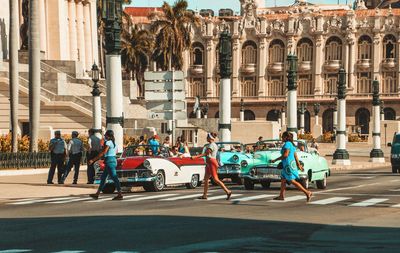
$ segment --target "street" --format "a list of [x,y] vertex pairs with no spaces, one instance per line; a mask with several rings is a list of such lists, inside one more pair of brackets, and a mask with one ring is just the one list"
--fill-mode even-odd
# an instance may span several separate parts
[[[271,189],[265,190],[259,186],[253,191],[246,191],[242,186],[228,185],[235,192],[231,201],[226,201],[224,192],[217,187],[212,187],[208,200],[195,200],[201,195],[202,189],[188,190],[182,187],[174,187],[162,192],[154,193],[143,192],[140,188],[131,193],[126,193],[124,201],[111,201],[112,195],[102,195],[98,201],[91,200],[86,193],[95,190],[84,188],[85,194],[70,194],[72,187],[44,186],[49,190],[63,188],[65,194],[54,197],[43,197],[2,199],[0,205],[0,252],[350,252],[396,252],[400,244],[399,239],[400,233],[400,177],[390,173],[389,166],[375,169],[333,172],[328,179],[328,186],[326,190],[317,190],[315,186],[311,186],[314,196],[311,203],[306,203],[304,195],[290,186],[285,201],[281,202],[271,200],[279,191],[279,183],[272,183]],[[18,187],[27,187],[21,183]],[[4,179],[0,185],[5,186]]]

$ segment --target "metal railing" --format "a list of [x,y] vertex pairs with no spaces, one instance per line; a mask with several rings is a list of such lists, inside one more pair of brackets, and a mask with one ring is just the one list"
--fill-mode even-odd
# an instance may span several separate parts
[[[50,167],[51,163],[51,156],[49,152],[37,152],[32,153],[28,152],[19,152],[17,153],[0,153],[0,169],[9,169],[32,168],[45,168]],[[84,152],[81,160],[81,164],[86,164],[87,159],[86,152]]]

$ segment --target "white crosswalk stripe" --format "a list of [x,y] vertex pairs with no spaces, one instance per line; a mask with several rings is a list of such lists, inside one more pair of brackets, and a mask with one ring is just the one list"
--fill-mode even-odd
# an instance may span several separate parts
[[275,196],[275,195],[262,194],[262,195],[251,196],[249,197],[245,197],[233,199],[231,200],[234,201],[243,202],[248,201],[261,199],[268,198]]
[[395,205],[390,206],[393,208],[400,208],[400,204],[397,204]]
[[[208,198],[207,200],[210,201],[222,199],[226,199],[227,195],[225,194],[223,195],[221,195],[213,197]],[[239,196],[241,196],[244,194],[232,194],[231,197],[232,198]]]
[[55,201],[67,200],[79,198],[77,197],[62,197],[58,198],[42,199],[37,199],[24,201],[18,202],[9,203],[9,204],[14,205],[22,205],[33,204],[46,202]]
[[52,252],[55,253],[82,253],[87,251],[77,250],[63,250],[65,251]]
[[48,202],[45,204],[60,204],[69,203],[83,201],[90,200],[93,198],[89,197],[85,197],[87,198],[82,198],[74,199],[66,200],[56,201]]
[[315,201],[310,202],[310,204],[319,205],[324,205],[331,204],[346,200],[350,199],[352,198],[346,197],[334,197],[330,198],[321,200]]
[[[114,197],[114,196],[112,197],[102,197],[97,200],[92,200],[94,199],[90,198],[89,197],[90,201],[85,201],[88,203],[99,203],[107,201],[111,201]],[[128,200],[134,198],[136,198],[142,196],[144,195],[125,195],[124,194],[122,202],[123,201]]]
[[290,202],[306,199],[306,196],[304,195],[295,195],[297,196],[286,197],[283,201],[281,200],[271,200],[268,202],[272,202],[281,203]]
[[32,250],[30,249],[10,249],[6,250],[0,250],[0,253],[19,253],[28,252],[32,252]]
[[131,202],[135,202],[145,200],[149,200],[158,199],[166,197],[170,197],[178,195],[179,194],[161,194],[159,195],[154,195],[145,197],[137,198],[127,200],[125,201]]
[[386,201],[389,199],[377,198],[372,198],[364,201],[358,202],[350,205],[348,206],[355,207],[365,207],[372,206]]
[[174,197],[158,200],[161,201],[174,201],[178,200],[191,199],[191,198],[195,199],[202,196],[201,192],[196,194],[187,195]]

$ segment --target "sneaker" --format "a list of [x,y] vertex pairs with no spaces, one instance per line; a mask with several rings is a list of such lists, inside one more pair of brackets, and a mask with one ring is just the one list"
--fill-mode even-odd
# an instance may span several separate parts
[[75,180],[72,184],[76,185],[77,183]]
[[96,200],[100,197],[96,194],[90,194],[89,196],[95,200]]
[[55,184],[52,182],[47,182],[47,184]]
[[111,200],[123,200],[123,196],[122,195],[118,195],[116,196]]

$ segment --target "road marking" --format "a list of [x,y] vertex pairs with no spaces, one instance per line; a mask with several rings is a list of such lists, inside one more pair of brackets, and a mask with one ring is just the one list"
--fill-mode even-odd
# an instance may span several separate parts
[[310,204],[321,205],[325,205],[334,203],[350,199],[352,198],[346,197],[334,197],[326,199],[310,202]]
[[[208,198],[207,200],[210,201],[222,199],[226,199],[227,195],[225,194],[223,195],[217,196]],[[243,195],[244,194],[232,194],[231,197],[235,197]]]
[[374,205],[388,200],[389,199],[377,198],[373,198],[360,202],[349,205],[349,206],[354,207],[366,207]]
[[194,198],[200,197],[203,195],[199,193],[195,194],[194,194],[182,196],[175,197],[164,199],[159,200],[161,201],[171,201],[180,200]]
[[0,250],[0,253],[17,253],[30,252],[33,250],[29,249],[10,249],[8,250]]
[[87,251],[77,250],[67,250],[63,251],[53,252],[54,253],[80,253],[85,252]]
[[131,199],[125,201],[131,202],[135,202],[137,201],[148,200],[157,199],[166,197],[175,196],[179,194],[159,194],[161,195],[156,195],[144,197]]
[[390,206],[393,208],[400,208],[400,204],[395,204],[397,205]]
[[276,195],[263,194],[261,195],[252,196],[248,197],[244,197],[231,200],[235,202],[237,201],[238,202],[243,202],[247,201],[256,200],[260,199],[267,198],[275,196]]
[[390,182],[399,182],[400,180],[400,179],[396,179],[394,180],[390,180]]
[[302,195],[295,195],[297,196],[293,196],[285,198],[282,202],[282,200],[271,200],[268,202],[274,202],[278,203],[285,202],[289,202],[301,200],[306,199],[306,196]]
[[113,253],[139,253],[139,251],[112,251],[114,252],[110,252]]
[[[94,200],[92,198],[88,198],[93,200],[88,201],[85,202],[90,203],[99,203],[107,201],[113,201],[111,200],[115,197],[102,197],[97,200]],[[130,198],[134,198],[142,196],[143,195],[127,195],[129,196],[124,196],[122,201],[132,199]]]
[[14,199],[11,201],[18,202],[29,201],[38,199],[40,198],[35,197],[33,198],[28,198],[18,199]]
[[372,184],[356,185],[358,186],[347,187],[332,189],[328,190],[324,190],[324,193],[328,192],[337,191],[351,189],[359,188],[363,187],[370,186],[378,184],[381,184],[379,183],[370,183]]
[[8,204],[15,205],[22,205],[31,204],[47,202],[54,201],[59,201],[64,200],[75,199],[79,197],[61,197],[59,198],[42,199],[36,200],[27,201],[17,202],[10,203]]
[[388,191],[396,192],[400,192],[400,189],[391,189]]
[[68,200],[64,200],[51,202],[47,202],[46,204],[61,204],[75,202],[90,200],[92,200],[92,198],[90,197],[86,197],[88,198],[81,198]]

